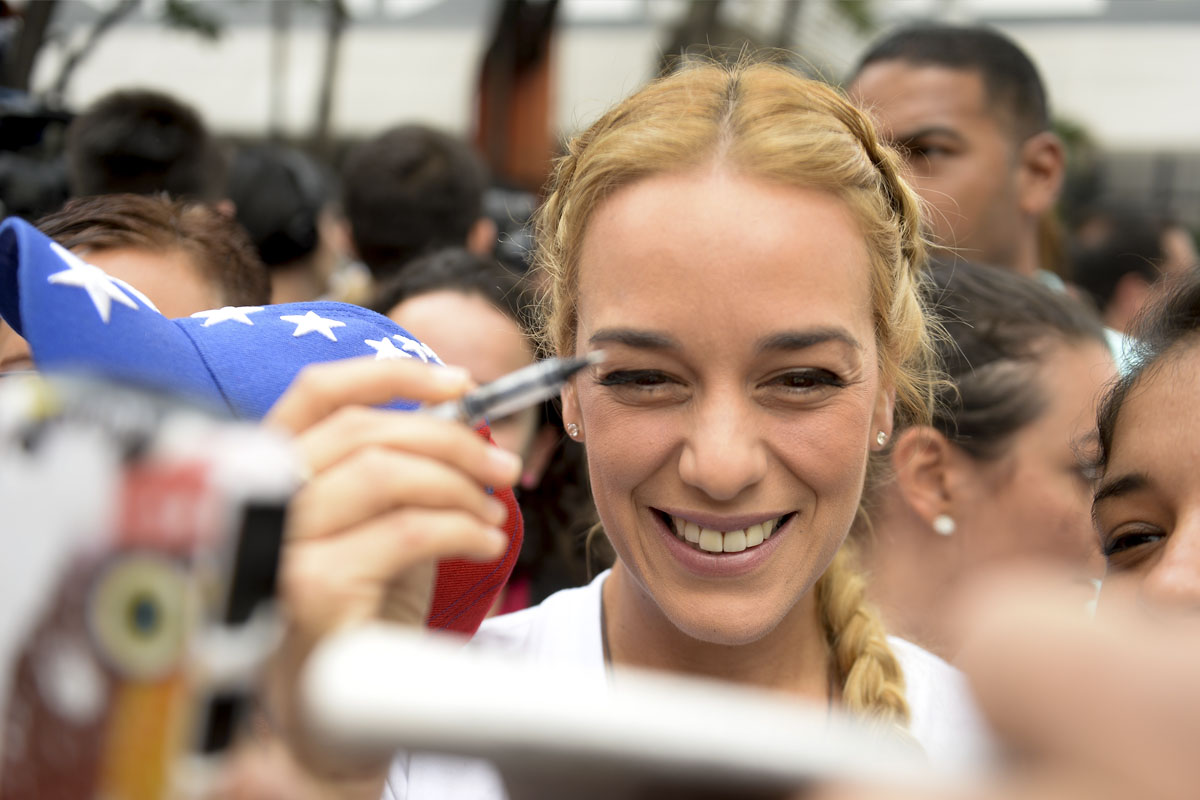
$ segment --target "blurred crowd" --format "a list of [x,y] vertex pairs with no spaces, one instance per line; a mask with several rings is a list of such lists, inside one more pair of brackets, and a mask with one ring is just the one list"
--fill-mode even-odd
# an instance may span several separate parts
[[[1200,324],[1200,273],[1193,235],[1181,222],[1099,199],[1066,223],[1056,216],[1067,164],[1036,65],[1006,36],[987,28],[920,26],[889,32],[873,44],[836,91],[875,126],[857,133],[877,170],[897,167],[901,189],[882,190],[888,223],[904,233],[889,247],[921,261],[914,286],[929,328],[903,323],[896,298],[885,315],[872,293],[873,330],[904,330],[936,359],[936,379],[896,390],[883,402],[888,422],[872,425],[861,463],[843,464],[828,453],[828,474],[866,476],[837,560],[808,583],[833,655],[805,695],[827,702],[906,724],[933,761],[954,760],[977,734],[1013,757],[1007,770],[947,796],[1192,798],[1200,789],[1189,737],[1200,729],[1199,651],[1193,627],[1200,604],[1200,475],[1192,411],[1200,392],[1195,332]],[[585,264],[631,250],[625,268],[650,277],[656,264],[678,264],[671,225],[659,237],[643,230],[599,244],[569,226],[571,203],[512,188],[462,136],[398,118],[395,126],[349,148],[335,164],[280,143],[232,144],[212,132],[196,110],[169,95],[130,86],[78,112],[2,130],[0,206],[176,319],[211,311],[330,301],[358,305],[387,317],[479,386],[556,353],[555,324],[601,317],[625,303],[651,328],[661,313],[631,290],[601,304],[602,279],[555,272],[555,255],[536,252],[548,240]],[[579,391],[492,422],[490,440],[521,459],[512,487],[524,526],[520,553],[489,614],[502,618],[609,574],[599,620],[604,662],[723,677],[699,650],[683,668],[645,643],[684,632],[698,639],[721,625],[684,608],[692,595],[652,596],[658,561],[601,527],[596,508],[629,489],[611,477],[616,459],[654,450],[680,414],[712,429],[743,430],[693,397],[687,411],[662,411],[686,381],[665,370],[633,367],[600,379],[615,401]],[[730,447],[686,444],[677,458],[682,479],[721,506],[746,488],[726,484],[752,456]],[[703,553],[716,526],[747,530],[736,545],[727,530],[716,551],[749,551],[772,537],[761,521],[691,520],[688,509],[656,509],[660,526],[674,526],[680,545]],[[300,796],[296,763],[259,742],[257,757],[239,759],[236,796]],[[909,642],[966,673],[986,724],[946,711],[958,695],[924,705],[916,691],[938,692],[942,673],[905,649]],[[723,336],[743,336],[732,321],[752,316],[753,276],[701,297]],[[632,218],[691,214],[689,188],[674,194],[592,217],[591,225],[633,232]],[[571,168],[624,191],[641,167],[607,173],[581,156],[614,132],[592,129],[563,150]],[[0,321],[0,373],[23,374],[39,369],[39,356],[10,324]],[[609,326],[588,330],[618,351],[686,351],[687,341],[647,342]],[[389,779],[385,795],[454,796],[419,789],[429,768],[416,759]],[[656,424],[606,444],[606,428],[632,407],[657,409]],[[728,213],[753,218],[756,201],[731,182]],[[662,609],[678,631],[611,620],[652,617],[638,603]],[[902,790],[833,786],[834,796],[905,796]],[[889,674],[907,675],[908,699],[888,705]],[[663,320],[673,320],[669,295],[690,289],[655,284]],[[912,365],[869,351],[893,381]],[[766,260],[772,228],[739,247]],[[844,552],[862,581],[833,582]],[[62,153],[30,156],[57,127]],[[835,385],[826,373],[794,378],[800,388]],[[732,662],[744,640],[712,633]],[[821,449],[797,433],[786,451]],[[856,666],[889,642],[870,673]],[[564,307],[562,279],[579,293]],[[780,528],[801,524],[777,508]],[[545,302],[568,316],[541,318]],[[780,315],[765,296],[762,316]]]

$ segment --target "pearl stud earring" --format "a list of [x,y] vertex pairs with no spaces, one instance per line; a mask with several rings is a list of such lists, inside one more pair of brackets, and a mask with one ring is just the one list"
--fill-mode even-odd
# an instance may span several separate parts
[[881,430],[877,433],[876,440],[877,444],[881,447],[885,445],[889,436],[883,431]]
[[955,533],[956,529],[956,523],[954,519],[947,514],[943,513],[936,516],[932,523],[933,530],[938,534],[942,536],[949,536]]
[[578,424],[571,422],[566,424],[566,431],[568,435],[573,439],[577,439],[579,434]]

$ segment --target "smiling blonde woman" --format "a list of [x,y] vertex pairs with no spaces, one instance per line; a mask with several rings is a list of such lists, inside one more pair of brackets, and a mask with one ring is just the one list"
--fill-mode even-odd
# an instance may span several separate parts
[[[879,142],[868,119],[833,90],[775,65],[694,66],[651,84],[610,111],[568,145],[538,218],[537,264],[548,284],[543,330],[548,347],[563,355],[605,350],[606,361],[575,378],[562,395],[565,432],[585,446],[598,515],[618,559],[589,586],[555,594],[537,608],[487,621],[471,646],[504,649],[571,669],[583,691],[600,689],[628,665],[702,676],[784,692],[906,730],[936,764],[969,759],[983,746],[973,707],[958,672],[914,645],[888,636],[864,597],[864,582],[844,541],[861,508],[864,483],[897,424],[928,421],[935,378],[929,328],[918,293],[925,261],[917,198],[899,176],[897,157]],[[502,796],[503,788],[485,767],[413,755],[393,763],[384,797]],[[464,536],[434,555],[486,551],[482,541]]]

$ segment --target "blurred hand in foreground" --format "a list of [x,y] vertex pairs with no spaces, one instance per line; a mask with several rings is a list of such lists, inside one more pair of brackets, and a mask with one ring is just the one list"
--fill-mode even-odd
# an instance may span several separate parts
[[[963,624],[973,631],[958,663],[967,673],[983,709],[1008,752],[1000,773],[976,786],[935,795],[948,800],[989,800],[1015,797],[1046,800],[1190,800],[1200,795],[1200,679],[1200,623],[1193,619],[1153,619],[1133,609],[1107,608],[1103,620],[1081,620],[1076,596],[1059,593],[1046,576],[1028,575],[998,579],[961,604]],[[918,795],[876,789],[837,787],[821,792],[822,799],[897,800]]]
[[520,476],[520,459],[490,443],[466,426],[416,413],[371,408],[402,397],[430,404],[460,396],[472,386],[468,374],[460,369],[427,365],[416,361],[357,359],[313,365],[302,371],[263,422],[292,436],[309,477],[290,503],[279,589],[288,632],[264,687],[264,705],[273,733],[288,743],[298,761],[349,790],[366,774],[381,776],[386,764],[359,765],[321,764],[321,755],[305,743],[302,724],[295,712],[295,680],[310,650],[323,636],[343,626],[377,618],[412,625],[422,624],[430,608],[437,562],[445,558],[495,559],[510,545],[500,527],[507,517],[504,504],[487,493],[485,486],[508,487]]
[[[486,493],[485,485],[508,487],[519,477],[519,458],[492,445],[466,426],[423,415],[369,408],[401,397],[433,403],[459,396],[471,386],[466,372],[455,368],[434,367],[415,361],[377,361],[358,359],[312,366],[303,371],[266,417],[265,424],[294,435],[302,461],[312,475],[290,504],[282,590],[290,621],[310,642],[342,624],[374,618],[385,612],[394,621],[420,625],[428,610],[434,563],[449,556],[485,560],[499,557],[509,541],[499,528],[507,514],[503,503]],[[412,594],[406,606],[387,601],[406,582],[416,583],[422,591]]]

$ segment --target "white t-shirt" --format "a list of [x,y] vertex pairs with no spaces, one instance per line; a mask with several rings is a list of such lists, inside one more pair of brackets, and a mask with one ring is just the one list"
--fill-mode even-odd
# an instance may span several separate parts
[[[569,667],[581,690],[606,691],[608,678],[603,655],[600,621],[601,589],[607,571],[586,586],[557,592],[535,607],[486,620],[467,647],[515,653],[541,664]],[[938,657],[905,640],[889,636],[889,643],[903,670],[911,716],[909,730],[923,748],[931,764],[957,770],[984,765],[991,750],[990,738],[962,674]],[[485,761],[420,753],[400,753],[392,763],[382,800],[425,800],[429,798],[455,798],[459,800],[502,800],[506,795],[498,772]]]

